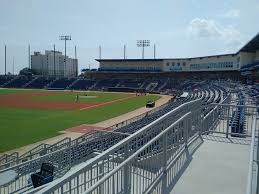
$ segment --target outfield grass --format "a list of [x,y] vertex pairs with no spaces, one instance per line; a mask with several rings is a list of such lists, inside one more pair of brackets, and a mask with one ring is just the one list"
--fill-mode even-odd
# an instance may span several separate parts
[[[60,94],[56,94],[45,96],[36,96],[32,98],[35,99],[51,101],[75,101],[76,97],[76,95],[79,95],[79,98],[81,102],[91,103],[95,103],[106,102],[121,99],[121,98],[125,98],[132,95],[133,94],[117,93],[91,92],[65,92]],[[85,98],[87,94],[88,97],[91,96],[95,98]]]
[[159,95],[150,95],[148,96],[142,96],[131,98],[127,100],[123,101],[119,101],[100,107],[94,109],[84,110],[62,111],[58,110],[40,110],[30,109],[0,108],[0,153],[9,150],[33,143],[58,135],[59,131],[82,124],[92,124],[115,117],[128,112],[132,111],[145,105],[147,100],[155,100],[159,99]]
[[0,89],[0,95],[12,94],[17,93],[22,93],[27,92],[38,91],[40,90],[23,90],[9,89]]

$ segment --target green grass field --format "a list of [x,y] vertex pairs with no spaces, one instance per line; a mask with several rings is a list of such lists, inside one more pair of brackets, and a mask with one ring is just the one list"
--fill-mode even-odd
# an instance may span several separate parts
[[[35,99],[51,101],[75,101],[75,97],[78,93],[79,96],[83,96],[80,99],[81,102],[92,103],[98,103],[111,101],[119,99],[128,97],[130,95],[123,93],[109,93],[91,92],[67,92],[69,93],[53,95],[45,96],[37,96],[33,98]],[[85,98],[84,99],[85,95],[90,96],[97,97],[95,98]]]
[[[119,101],[99,107],[93,109],[85,110],[44,110],[36,109],[6,108],[0,107],[0,153],[9,150],[16,148],[42,140],[58,135],[58,132],[81,124],[92,124],[109,119],[134,110],[143,106],[145,106],[146,100],[159,100],[159,95],[149,95],[147,96],[141,96],[128,99],[123,101]],[[98,96],[93,99],[84,99],[84,101],[95,102],[105,102],[127,97],[129,94],[117,93],[110,93],[90,92],[86,94]],[[53,95],[36,97],[46,100],[55,101],[57,100],[66,101],[74,100],[74,94],[62,94],[60,95]],[[0,95],[20,93],[20,90],[6,90],[0,89]],[[28,92],[35,92],[33,91],[25,91]]]

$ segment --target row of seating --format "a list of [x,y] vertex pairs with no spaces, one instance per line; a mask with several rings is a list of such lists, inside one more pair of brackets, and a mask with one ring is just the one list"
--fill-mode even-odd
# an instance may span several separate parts
[[15,77],[11,76],[0,76],[0,86],[1,86],[6,83],[13,79]]
[[[237,110],[234,110],[229,124],[231,128],[231,135],[237,137],[244,137],[241,135],[245,133],[246,120],[245,115],[245,111],[244,107],[238,107]],[[245,105],[244,96],[241,91],[240,93],[239,91],[238,96],[238,105]]]
[[[9,77],[9,79],[7,78],[5,83],[0,84],[4,86],[2,87],[9,88],[22,88],[25,84],[29,82],[34,78],[31,77],[23,76],[20,76],[16,77]],[[3,78],[2,80],[4,80]]]
[[[175,101],[170,103],[162,109],[159,110],[140,119],[127,125],[122,127],[115,130],[116,131],[124,133],[133,133],[150,123],[181,104],[185,103],[186,102],[200,98],[206,95],[203,95],[205,90],[211,91],[204,86],[196,86],[197,90],[191,91],[193,90],[189,90],[188,95],[187,97],[182,99],[178,99]],[[110,138],[110,142],[109,145],[113,144],[121,140],[118,136],[115,140],[113,136]],[[91,151],[86,148],[89,146],[87,143],[85,149],[91,152]],[[203,101],[206,102],[208,98],[203,98]],[[185,90],[185,88],[180,88],[181,91]],[[190,82],[188,88],[192,88],[191,86]],[[212,85],[211,87],[213,88],[216,86]],[[82,141],[83,145],[86,141]],[[63,147],[61,146],[58,148],[60,149]],[[211,92],[207,92],[208,95]],[[63,146],[66,146],[65,142]],[[80,151],[82,149],[78,149],[80,153]],[[96,141],[94,141],[95,143],[96,145]],[[104,137],[107,138],[108,136]],[[86,152],[89,154],[91,153]],[[93,143],[94,142],[90,143],[93,144]],[[99,147],[101,146],[96,146]],[[41,155],[43,154],[42,152]]]
[[[55,174],[54,178],[61,175],[66,172],[66,171],[70,165],[74,166],[74,165],[78,164],[83,161],[86,161],[91,158],[95,156],[95,152],[102,152],[108,149],[119,142],[128,136],[114,133],[105,133],[97,132],[93,134],[85,135],[81,137],[72,141],[70,151],[62,155],[63,159],[62,161],[58,160],[59,162],[52,161],[52,165],[56,167],[54,170]],[[174,101],[170,102],[162,108],[158,110],[143,116],[143,117],[129,124],[116,129],[115,132],[125,133],[130,134],[134,133],[157,119],[180,105],[186,102],[200,98],[204,94],[205,96],[205,90],[209,90],[211,95],[212,91],[205,86],[196,86],[198,90],[191,91],[192,87],[189,88],[188,92],[188,96],[185,98],[178,98]],[[26,175],[31,173],[35,171],[35,169],[27,169],[22,171],[19,176]],[[135,149],[140,146],[141,146],[146,142],[136,141],[136,142],[131,149]],[[147,133],[147,138],[152,138],[152,135],[157,135]],[[38,174],[36,180],[36,186],[39,186],[41,184],[37,184],[38,181],[39,183]],[[186,88],[181,88],[182,91],[187,91]],[[61,151],[62,146],[58,147]],[[123,152],[123,150],[119,150],[118,152]],[[211,87],[215,87],[213,84]],[[64,146],[68,146],[65,143]],[[59,157],[58,155],[53,157]],[[206,98],[203,99],[206,100]],[[156,132],[159,133],[159,131]]]
[[60,88],[78,90],[105,90],[111,87],[121,87],[142,89],[147,89],[147,92],[164,92],[168,91],[170,93],[171,90],[179,90],[184,83],[181,81],[174,79],[165,78],[145,80],[143,79],[122,79],[124,80],[116,79],[109,79],[93,80],[82,78],[64,78],[44,77],[40,76],[36,77],[16,76],[9,79],[9,77],[1,76],[0,79],[0,85],[6,83],[11,80],[12,81],[3,87],[10,88],[33,88],[37,89],[48,88]]
[[61,88],[65,89],[77,79],[75,78],[69,78],[71,79],[65,78],[61,78],[56,80],[53,82],[53,83],[48,86],[48,87],[53,88]]

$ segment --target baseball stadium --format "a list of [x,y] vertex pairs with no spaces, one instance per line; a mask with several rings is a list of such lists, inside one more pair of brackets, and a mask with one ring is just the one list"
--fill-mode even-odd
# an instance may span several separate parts
[[[225,193],[240,193],[257,188],[258,172],[258,136],[259,84],[259,33],[235,53],[191,58],[119,59],[95,59],[100,64],[98,69],[85,69],[84,73],[78,76],[78,59],[62,58],[62,53],[54,50],[43,53],[35,52],[29,56],[31,73],[15,75],[0,75],[0,121],[1,125],[0,146],[0,193],[92,193],[172,193],[170,191],[191,193],[186,189],[199,184],[195,178],[196,173],[205,174],[207,166],[216,177],[217,171],[223,177],[232,177],[223,179]],[[199,162],[203,157],[207,162]],[[64,65],[56,60],[65,61]],[[213,163],[217,159],[217,168]],[[222,172],[218,167],[222,165]],[[216,190],[219,185],[214,184]]]

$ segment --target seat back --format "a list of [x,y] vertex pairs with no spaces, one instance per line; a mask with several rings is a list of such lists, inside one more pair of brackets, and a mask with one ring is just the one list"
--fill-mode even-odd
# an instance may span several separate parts
[[54,166],[52,164],[48,163],[42,163],[40,174],[45,177],[46,176],[52,176],[54,171]]

